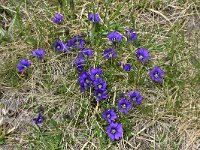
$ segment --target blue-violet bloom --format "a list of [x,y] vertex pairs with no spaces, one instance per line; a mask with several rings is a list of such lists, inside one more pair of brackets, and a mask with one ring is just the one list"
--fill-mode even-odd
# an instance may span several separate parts
[[139,104],[143,99],[143,97],[141,96],[139,91],[135,91],[133,92],[128,92],[128,94],[130,98],[130,101],[132,104],[133,100],[135,104]]
[[114,120],[118,118],[118,117],[114,109],[114,108],[109,109],[111,110],[105,110],[102,117],[110,123],[114,121],[116,121]]
[[150,71],[150,73],[149,74],[152,80],[153,81],[158,82],[162,82],[163,81],[163,77],[165,73],[160,67],[153,67]]
[[101,78],[97,78],[93,81],[94,89],[97,90],[105,90],[107,85],[105,81]]
[[28,60],[24,58],[16,65],[18,66],[16,66],[19,71],[20,73],[21,71],[21,73],[25,71],[27,67],[29,67],[31,64],[30,60]]
[[131,66],[132,68],[131,64],[127,63],[123,65],[123,70],[127,71],[131,71]]
[[32,55],[36,57],[40,60],[42,60],[43,56],[44,58],[45,52],[43,49],[39,48],[37,50],[33,50],[32,53]]
[[54,45],[55,50],[59,52],[66,50],[65,49],[65,45],[59,38]]
[[98,13],[94,14],[95,13],[90,13],[88,16],[89,21],[91,21],[95,23],[99,23],[100,21],[100,17]]
[[80,88],[81,92],[83,92],[87,90],[85,89],[91,85],[91,81],[90,74],[87,72],[82,72],[79,76],[79,80]]
[[102,68],[92,68],[94,67],[90,68],[90,76],[92,80],[96,80],[95,79],[100,77],[102,74]]
[[77,68],[78,72],[80,72],[84,71],[84,67],[85,61],[83,58],[78,57],[76,58],[74,63]]
[[32,120],[36,123],[34,124],[41,124],[44,120],[44,118],[42,114],[40,113],[39,113],[37,118],[35,118]]
[[83,56],[92,57],[93,55],[92,50],[89,48],[83,48],[79,53],[79,57],[85,57]]
[[103,89],[105,90],[98,90],[94,92],[94,96],[95,96],[97,101],[100,101],[107,98],[107,90]]
[[114,31],[112,32],[111,32],[107,35],[108,39],[112,42],[117,42],[121,41],[123,37],[122,36],[119,32],[115,31]]
[[126,36],[129,42],[130,41],[136,41],[137,37],[137,36],[134,30],[131,29],[131,30],[126,31]]
[[127,114],[130,110],[132,107],[131,101],[130,103],[127,99],[123,98],[121,99],[119,99],[118,102],[118,108],[120,112]]
[[150,59],[149,50],[144,48],[138,48],[137,51],[136,55],[137,59],[141,62],[144,62]]
[[60,23],[61,25],[62,20],[64,19],[64,15],[57,13],[56,13],[54,18],[50,19],[55,23],[59,25]]
[[109,48],[105,50],[102,55],[104,57],[107,59],[115,58],[117,56],[117,52],[113,49],[115,48]]
[[111,140],[114,142],[116,140],[120,140],[118,139],[122,138],[123,134],[123,131],[122,124],[120,124],[116,122],[114,123],[113,121],[107,128],[106,132]]
[[73,49],[79,48],[80,49],[81,47],[82,49],[85,43],[85,41],[79,36],[74,36],[73,38],[69,38],[71,39],[67,42],[67,46],[71,48],[75,48]]

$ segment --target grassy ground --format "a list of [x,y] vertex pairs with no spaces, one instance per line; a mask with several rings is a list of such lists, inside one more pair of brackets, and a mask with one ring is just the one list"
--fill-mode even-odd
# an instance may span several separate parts
[[[21,1],[7,0],[0,0],[0,100],[0,148],[5,149],[45,149],[49,150],[62,149],[138,149],[142,150],[151,149],[160,149],[195,150],[200,149],[200,77],[200,49],[199,45],[200,39],[200,2],[196,0],[172,0],[168,1],[154,0],[126,0],[84,1],[76,0],[75,5],[75,11],[71,10],[68,0],[62,0],[62,7],[57,0],[27,0]],[[86,46],[93,49],[94,57],[88,61],[87,67],[92,66],[102,66],[104,79],[108,82],[109,96],[108,100],[96,103],[91,92],[81,93],[77,81],[78,74],[72,64],[77,54],[76,52],[67,55],[56,53],[53,46],[58,37],[65,41],[74,35],[83,33],[87,36],[83,37],[87,42]],[[124,130],[123,140],[112,143],[105,133],[106,123],[101,116],[105,108],[114,107],[121,93],[137,89],[140,90],[145,99],[140,106],[136,107],[127,115],[120,115]],[[100,55],[109,45],[106,35],[113,30],[117,30],[123,33],[126,27],[134,28],[138,36],[136,44],[127,44],[124,39],[117,48],[118,58],[113,62],[108,62]],[[163,84],[156,84],[151,81],[148,75],[149,69],[155,65],[162,67],[166,72]],[[147,47],[150,51],[151,59],[148,64],[143,65],[134,58],[137,47]],[[18,75],[16,65],[22,57],[32,59],[32,65],[27,75]],[[91,25],[88,21],[87,16],[90,11],[99,12],[102,19],[95,32],[91,32]],[[31,50],[39,47],[46,51],[45,60],[41,63],[31,56]],[[64,22],[59,27],[52,23],[51,19],[56,12],[62,12],[65,16]],[[117,65],[117,61],[133,63],[133,71],[129,73],[125,72]],[[36,126],[32,120],[40,111],[45,115],[45,120],[41,126]]]

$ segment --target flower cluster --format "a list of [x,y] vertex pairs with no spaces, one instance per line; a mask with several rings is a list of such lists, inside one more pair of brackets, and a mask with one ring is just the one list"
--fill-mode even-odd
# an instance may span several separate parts
[[101,78],[102,74],[102,68],[92,68],[94,67],[90,68],[90,72],[84,71],[86,72],[82,72],[79,76],[79,80],[80,88],[81,92],[85,92],[87,88],[91,87],[93,89],[94,93],[94,97],[95,97],[97,101],[100,101],[107,98],[107,85],[106,81],[105,81]]
[[35,118],[32,120],[36,123],[34,124],[41,124],[44,120],[44,118],[42,114],[40,113],[39,113],[37,118]]
[[62,20],[64,19],[64,15],[57,13],[56,13],[54,18],[50,19],[55,23],[59,25],[60,23],[61,25]]
[[[115,121],[119,118],[118,117],[117,113],[116,113],[114,108],[110,108],[109,110],[105,110],[102,116],[109,124],[107,128],[106,132],[112,141],[119,140],[123,135],[123,131],[122,124],[120,124],[117,122]],[[128,98],[124,96],[123,98],[118,99],[118,105],[117,103],[118,109],[118,111],[124,114],[126,114],[136,105],[140,104],[143,99],[143,97],[141,96],[139,91],[136,91],[132,92],[127,92]]]
[[[103,74],[102,67],[91,67],[87,71],[86,63],[89,58],[93,57],[93,53],[90,47],[85,47],[85,40],[79,35],[71,37],[67,42],[63,42],[61,39],[57,39],[54,45],[54,49],[58,52],[63,52],[68,53],[72,51],[78,52],[78,54],[74,61],[74,65],[77,69],[78,75],[78,81],[80,88],[80,92],[86,92],[89,88],[92,92],[97,102],[108,99],[108,95],[107,82],[103,78]],[[123,129],[122,124],[118,123],[119,119],[118,114],[128,114],[134,106],[138,105],[142,102],[143,98],[139,91],[131,91],[119,98],[117,103],[116,108],[109,108],[103,112],[102,118],[106,120],[108,124],[106,132],[109,137],[112,141],[118,140],[123,137]],[[115,49],[117,44],[115,43],[120,43],[123,39],[123,37],[126,37],[128,42],[132,41],[136,42],[137,38],[137,35],[133,29],[126,31],[125,35],[123,35],[117,31],[113,31],[107,34],[107,38],[114,45],[104,50],[102,54],[104,58],[109,60],[117,57],[117,52]],[[147,63],[150,58],[149,49],[141,47],[137,48],[136,55],[137,60],[142,64]],[[149,75],[152,81],[159,82],[163,82],[163,77],[165,73],[158,65],[158,67],[154,66],[150,71]],[[24,72],[27,68],[31,66],[31,61],[23,58],[16,66],[20,73]],[[46,53],[43,49],[39,48],[32,51],[32,55],[40,61],[42,60]],[[99,23],[101,19],[98,13],[95,14],[91,12],[88,16],[89,21],[95,23]],[[62,20],[64,19],[64,15],[57,13],[56,14],[52,21],[58,25],[61,24]],[[39,113],[37,118],[33,119],[36,124],[41,124],[44,120],[43,114]],[[132,71],[132,64],[128,63],[123,64],[123,69],[128,72]]]
[[95,13],[90,13],[88,16],[89,21],[96,23],[99,23],[101,19],[100,18],[99,14],[98,13],[94,14]]
[[20,73],[24,72],[27,68],[31,66],[31,61],[24,58],[16,65],[18,66],[16,66]]

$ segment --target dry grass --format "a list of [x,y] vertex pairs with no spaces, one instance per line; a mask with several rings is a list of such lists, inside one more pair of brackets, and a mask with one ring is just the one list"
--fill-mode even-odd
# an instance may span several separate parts
[[[185,1],[172,0],[168,2],[144,0],[140,1],[114,1],[109,4],[106,14],[106,2],[99,1],[95,3],[88,1],[82,1],[76,2],[76,17],[72,18],[69,7],[61,8],[66,14],[66,19],[61,27],[54,27],[50,20],[56,10],[60,9],[57,1],[26,1],[22,2],[19,12],[24,30],[19,29],[20,22],[16,22],[16,26],[9,28],[9,23],[16,14],[6,8],[16,11],[16,6],[11,3],[4,1],[0,4],[0,10],[7,20],[3,19],[0,24],[7,33],[3,38],[0,38],[0,67],[1,71],[0,76],[0,141],[1,149],[13,149],[19,147],[22,149],[33,149],[33,145],[40,145],[40,149],[56,148],[56,144],[62,146],[57,149],[136,149],[140,150],[153,149],[163,149],[196,150],[200,149],[200,102],[199,80],[200,66],[200,52],[199,48],[200,34],[199,30],[200,26],[199,2],[190,0]],[[123,82],[119,81],[112,81],[112,86],[111,90],[113,94],[109,99],[110,104],[116,104],[119,93],[134,89],[140,89],[145,99],[142,105],[133,109],[129,116],[122,120],[127,123],[124,126],[124,138],[114,144],[109,141],[104,132],[106,123],[102,123],[101,115],[103,111],[99,104],[95,105],[92,101],[92,93],[85,94],[81,94],[77,85],[77,75],[73,66],[73,61],[77,54],[68,55],[56,54],[53,49],[52,44],[57,37],[69,37],[83,32],[87,34],[89,27],[86,21],[88,12],[94,9],[99,11],[103,19],[106,16],[104,26],[106,34],[111,29],[116,28],[122,31],[127,25],[135,28],[140,42],[140,46],[147,47],[151,52],[152,58],[151,63],[154,65],[161,65],[166,68],[167,74],[165,83],[161,86],[153,85],[150,82],[144,85],[135,83],[128,85],[130,78],[126,73],[110,72],[117,76],[123,76]],[[31,58],[31,50],[38,47],[43,47],[47,53],[43,62],[39,63],[34,59],[33,64],[27,77],[16,74],[15,65],[23,57]],[[32,118],[36,116],[38,112],[43,112],[46,122],[39,128],[32,122]],[[98,56],[106,46],[104,38],[102,43],[89,44]],[[125,61],[132,57],[130,52],[124,50],[122,55],[127,56],[120,59]],[[148,74],[142,74],[141,77],[148,77]],[[97,57],[93,61],[96,66]],[[105,64],[101,60],[99,64]],[[130,47],[124,47],[125,50]]]

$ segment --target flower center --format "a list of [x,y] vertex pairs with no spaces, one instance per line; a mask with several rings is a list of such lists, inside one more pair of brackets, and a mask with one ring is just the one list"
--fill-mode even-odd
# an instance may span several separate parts
[[102,88],[102,84],[99,84],[98,87],[99,89]]
[[86,79],[85,82],[88,83],[90,82],[89,79]]
[[110,118],[111,117],[110,114],[106,114],[108,115],[105,117]]
[[101,97],[102,94],[100,93],[98,93],[98,97]]
[[95,78],[98,78],[99,76],[99,74],[97,72],[95,75]]
[[110,52],[108,56],[111,58],[112,56],[112,52],[111,54]]
[[158,76],[159,78],[158,73],[156,73],[154,74],[155,78],[158,78]]
[[143,59],[143,56],[141,55],[140,54],[139,59]]
[[61,47],[62,46],[58,45],[57,48],[60,49]]
[[113,133],[116,133],[116,129],[113,129],[112,128],[111,133],[115,134]]
[[75,45],[79,45],[79,42],[77,41],[76,40]]
[[126,109],[127,105],[126,107],[126,104],[122,104],[121,107],[124,109]]

